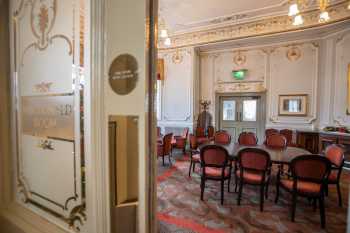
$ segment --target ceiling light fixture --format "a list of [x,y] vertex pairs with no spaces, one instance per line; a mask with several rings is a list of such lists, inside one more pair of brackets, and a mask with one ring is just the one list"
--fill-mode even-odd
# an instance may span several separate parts
[[[307,5],[305,0],[294,0],[296,1],[291,1],[289,8],[288,16],[293,17],[293,25],[298,26],[303,25],[304,21],[301,14],[300,8],[307,8]],[[330,16],[327,10],[327,8],[329,4],[329,0],[318,0],[319,4],[319,8],[320,12],[319,17],[319,23],[324,23],[330,20]],[[350,11],[350,0],[349,2],[348,8]]]
[[348,10],[350,10],[350,0],[347,7]]
[[320,10],[321,12],[319,16],[319,21],[320,23],[324,23],[328,21],[330,19],[329,14],[326,9],[328,5],[328,0],[320,0],[319,3]]
[[295,26],[299,26],[303,24],[304,22],[303,17],[299,14],[295,16],[293,21],[293,25]]
[[169,34],[167,29],[166,27],[165,20],[162,18],[160,18],[159,23],[159,36],[162,40],[165,46],[171,46],[171,39],[169,38]]
[[163,38],[167,38],[168,37],[168,33],[166,29],[161,29],[160,32],[160,37]]
[[164,45],[169,46],[171,46],[171,39],[169,37],[164,40]]
[[288,16],[297,16],[295,15],[299,14],[300,10],[299,12],[298,4],[296,3],[295,3],[291,5],[290,4]]

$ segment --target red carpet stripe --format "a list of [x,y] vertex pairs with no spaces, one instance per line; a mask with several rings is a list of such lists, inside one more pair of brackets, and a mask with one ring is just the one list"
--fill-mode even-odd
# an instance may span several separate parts
[[215,229],[208,228],[203,225],[197,223],[193,221],[188,219],[184,219],[171,216],[166,214],[160,213],[158,213],[157,216],[158,220],[163,221],[167,223],[175,225],[179,227],[191,230],[198,233],[225,233],[225,231],[219,230],[213,230]]

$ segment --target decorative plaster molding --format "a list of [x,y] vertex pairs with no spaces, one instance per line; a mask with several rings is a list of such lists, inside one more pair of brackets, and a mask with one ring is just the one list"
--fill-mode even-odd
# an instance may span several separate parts
[[289,48],[286,53],[286,56],[288,60],[293,62],[299,60],[299,59],[302,55],[302,53],[299,47],[295,46],[294,46],[290,48]]
[[263,84],[263,82],[250,82],[248,83],[218,83],[215,88],[215,92],[218,93],[238,93],[257,92],[265,92],[266,90]]
[[[315,9],[303,13],[304,23],[301,27],[297,27],[292,24],[292,18],[285,15],[283,16],[278,16],[267,19],[258,20],[253,22],[225,26],[218,28],[175,35],[171,37],[172,43],[171,48],[190,46],[219,42],[228,41],[230,40],[261,35],[273,34],[299,30],[325,25],[318,22],[319,16],[319,10]],[[331,19],[327,24],[329,24],[350,19],[350,12],[347,8],[348,1],[344,1],[328,8]],[[168,49],[160,44],[159,49]]]
[[[269,111],[269,115],[268,119],[273,123],[288,124],[290,123],[295,124],[313,124],[317,119],[317,100],[318,78],[318,70],[319,48],[318,43],[313,41],[308,41],[310,42],[297,43],[299,44],[294,43],[288,44],[283,46],[275,47],[271,53],[268,54],[270,54],[274,53],[277,49],[282,48],[292,48],[297,46],[299,47],[307,45],[313,46],[311,47],[315,49],[316,54],[315,55],[315,59],[316,63],[314,68],[315,70],[315,76],[313,77],[312,84],[312,92],[311,96],[313,105],[311,107],[309,116],[305,118],[291,118],[287,118],[288,120],[287,121],[285,117],[280,117],[275,114],[270,105]],[[272,81],[270,80],[269,82],[269,86],[268,90],[273,90],[272,87]],[[270,93],[269,103],[271,104],[273,100],[273,95]],[[271,72],[271,68],[270,70],[270,74],[269,76],[271,80],[272,75]],[[308,103],[309,105],[309,100]]]

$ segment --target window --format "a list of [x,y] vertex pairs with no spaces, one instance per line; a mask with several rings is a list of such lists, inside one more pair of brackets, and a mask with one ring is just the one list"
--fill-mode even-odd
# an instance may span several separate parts
[[243,121],[256,121],[257,119],[257,101],[255,100],[244,100],[243,103]]
[[223,120],[226,121],[235,121],[236,119],[235,120],[236,105],[236,101],[232,100],[224,100],[223,103]]

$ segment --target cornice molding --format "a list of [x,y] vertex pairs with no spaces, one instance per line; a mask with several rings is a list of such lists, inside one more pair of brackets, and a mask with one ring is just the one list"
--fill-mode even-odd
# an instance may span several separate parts
[[288,17],[287,15],[283,16],[271,17],[273,18],[259,20],[252,22],[226,26],[218,28],[206,30],[175,35],[171,37],[172,43],[171,47],[164,47],[163,45],[159,45],[160,50],[172,49],[182,47],[201,45],[212,43],[229,41],[231,40],[249,37],[274,34],[295,31],[326,25],[350,19],[350,10],[347,9],[347,0],[328,8],[331,19],[327,24],[322,24],[318,22],[319,16],[319,10],[311,10],[303,13],[304,23],[302,26],[297,27],[292,24],[292,18]]

